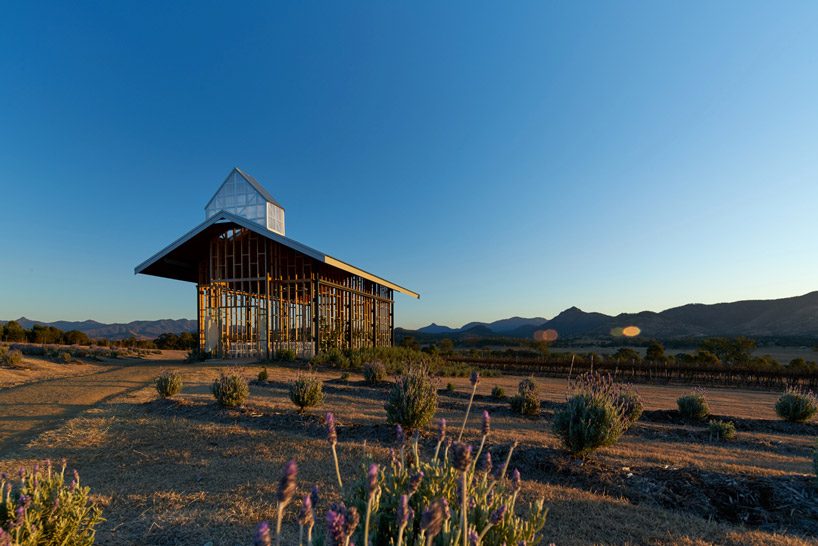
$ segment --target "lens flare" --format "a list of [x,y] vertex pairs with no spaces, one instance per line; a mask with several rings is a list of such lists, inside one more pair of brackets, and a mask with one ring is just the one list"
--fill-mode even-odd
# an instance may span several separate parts
[[641,328],[631,325],[633,326],[628,326],[622,329],[622,335],[629,337],[634,337],[638,336],[641,332]]
[[548,329],[546,330],[539,330],[535,331],[533,336],[535,341],[542,342],[552,342],[557,340],[558,336],[557,330],[552,329]]

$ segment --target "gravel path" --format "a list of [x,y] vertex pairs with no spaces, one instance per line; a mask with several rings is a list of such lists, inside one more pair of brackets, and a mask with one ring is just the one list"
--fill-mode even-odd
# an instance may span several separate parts
[[173,363],[165,361],[127,364],[107,369],[103,371],[84,375],[40,381],[6,389],[0,390],[0,457],[4,456],[15,447],[25,443],[44,431],[57,427],[66,420],[112,397],[148,386],[162,369]]

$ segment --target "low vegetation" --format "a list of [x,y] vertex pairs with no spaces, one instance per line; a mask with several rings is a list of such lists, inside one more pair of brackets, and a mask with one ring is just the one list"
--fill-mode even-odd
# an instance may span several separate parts
[[42,469],[37,465],[30,471],[21,468],[18,480],[12,481],[4,475],[0,480],[0,544],[19,546],[55,546],[59,545],[88,546],[94,544],[96,528],[103,521],[101,508],[90,500],[90,489],[80,484],[79,474],[74,470],[70,483],[66,483],[66,466],[64,462],[59,469],[53,468],[49,460]]
[[802,423],[810,420],[818,411],[818,400],[813,392],[794,387],[788,389],[779,399],[775,406],[776,414],[783,419],[792,422]]
[[714,420],[710,420],[708,424],[708,428],[711,440],[734,440],[736,436],[736,429],[734,423],[730,421]]
[[505,400],[506,396],[505,391],[501,386],[495,385],[492,389],[491,393],[491,397],[495,400],[500,401]]
[[323,387],[323,383],[317,376],[310,374],[302,374],[289,384],[289,396],[294,405],[299,408],[299,412],[303,412],[307,408],[316,407],[322,404],[324,399]]
[[638,421],[642,414],[644,409],[641,397],[636,389],[631,386],[623,386],[619,391],[615,399],[615,404],[620,408],[627,427]]
[[243,406],[249,395],[249,387],[247,382],[237,369],[226,372],[222,372],[212,385],[211,391],[215,399],[221,406],[230,408]]
[[391,388],[384,406],[387,414],[387,422],[391,424],[398,424],[409,430],[421,429],[427,426],[432,420],[437,409],[438,400],[436,387],[426,367],[420,363],[407,369],[405,373],[397,378]]
[[695,391],[677,399],[678,410],[682,416],[689,419],[701,421],[707,418],[710,413],[709,407],[704,394],[700,391]]
[[[566,449],[574,456],[584,456],[596,449],[615,444],[631,423],[629,413],[634,414],[637,410],[623,406],[623,400],[635,401],[631,391],[627,396],[623,396],[624,389],[614,382],[610,374],[588,373],[580,376],[572,385],[572,393],[565,404],[554,415],[552,430]],[[641,414],[641,403],[636,396],[635,404],[639,406],[638,413]]]
[[181,374],[175,371],[165,370],[155,379],[155,387],[160,397],[164,399],[172,397],[181,392],[182,386],[182,379]]
[[4,366],[14,368],[19,367],[22,363],[23,359],[23,355],[21,351],[16,349],[12,349],[8,350],[4,349],[0,349],[0,362]]
[[511,410],[518,414],[528,416],[534,416],[539,415],[540,409],[540,399],[537,385],[531,377],[523,380],[519,383],[517,395],[511,398],[510,403]]
[[258,373],[257,380],[260,382],[267,382],[269,379],[269,373],[266,367],[265,367]]
[[363,375],[366,383],[373,386],[384,382],[387,378],[387,372],[386,368],[382,362],[378,360],[374,360],[363,365]]
[[[535,544],[540,542],[548,511],[542,498],[530,503],[524,511],[517,507],[521,483],[521,474],[515,469],[507,480],[509,464],[515,445],[509,446],[504,463],[494,471],[490,453],[481,451],[490,430],[485,414],[480,447],[475,455],[471,445],[458,442],[440,449],[447,440],[445,420],[441,424],[434,456],[428,459],[422,458],[417,434],[408,445],[401,427],[397,428],[396,454],[386,466],[370,462],[345,489],[336,451],[337,433],[334,416],[327,414],[327,437],[331,448],[342,499],[330,506],[324,518],[315,515],[319,500],[315,489],[304,495],[297,518],[301,543],[312,544],[314,534],[319,535],[318,543],[330,546],[345,546],[350,544],[416,546],[456,546],[468,544],[491,546],[510,544]],[[294,460],[286,464],[277,492],[278,506],[274,531],[269,522],[261,522],[257,528],[255,545],[280,544],[284,512],[295,499],[297,490],[297,467]],[[314,530],[316,521],[324,523],[323,533]]]

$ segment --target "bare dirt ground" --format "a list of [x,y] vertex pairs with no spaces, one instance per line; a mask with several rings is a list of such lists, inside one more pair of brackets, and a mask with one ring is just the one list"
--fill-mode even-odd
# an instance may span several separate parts
[[[0,392],[0,419],[35,422],[33,429],[7,437],[0,447],[0,470],[9,471],[38,460],[66,457],[105,508],[106,521],[97,534],[99,544],[250,544],[255,524],[274,515],[276,483],[284,463],[291,457],[298,459],[300,494],[317,484],[323,489],[320,514],[337,495],[330,453],[324,437],[323,413],[330,410],[337,414],[341,471],[349,477],[369,455],[382,460],[393,441],[393,429],[385,424],[384,389],[365,386],[357,373],[344,383],[336,371],[322,372],[326,395],[324,407],[298,416],[286,396],[286,383],[297,374],[294,367],[271,367],[268,385],[252,385],[250,402],[244,410],[222,410],[215,406],[208,388],[223,363],[142,362],[100,374],[49,381]],[[706,390],[713,412],[735,419],[739,438],[731,443],[711,443],[702,425],[682,421],[673,410],[676,397],[687,389],[667,386],[639,386],[649,411],[617,444],[582,464],[564,457],[549,429],[552,412],[565,397],[565,380],[539,379],[543,403],[540,417],[531,419],[513,415],[505,404],[487,396],[496,383],[512,393],[520,377],[497,377],[481,381],[467,432],[468,441],[476,441],[480,410],[491,412],[493,429],[488,444],[498,459],[514,439],[521,443],[511,461],[524,475],[526,496],[544,496],[550,511],[544,541],[560,544],[816,544],[816,485],[811,474],[811,456],[818,426],[781,424],[771,410],[778,394],[727,389]],[[448,418],[451,428],[459,427],[468,399],[468,380],[443,378],[440,387],[452,381],[456,392],[441,390],[438,415]],[[161,368],[172,366],[183,372],[183,394],[173,401],[158,401],[150,382]],[[287,520],[287,545],[294,541],[293,508]],[[251,380],[261,368],[247,364],[241,370]],[[31,400],[36,419],[20,413]],[[431,437],[425,447],[433,449]]]

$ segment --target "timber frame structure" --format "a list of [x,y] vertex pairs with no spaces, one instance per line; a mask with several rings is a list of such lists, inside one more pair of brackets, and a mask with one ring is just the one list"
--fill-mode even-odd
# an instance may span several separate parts
[[[300,357],[309,357],[332,348],[345,349],[391,346],[394,341],[394,292],[400,292],[418,299],[418,294],[297,242],[246,217],[239,211],[209,211],[207,220],[136,268],[134,272],[197,283],[198,350],[223,358],[270,358],[286,348]],[[251,178],[235,168],[228,179],[237,174],[250,183]]]

